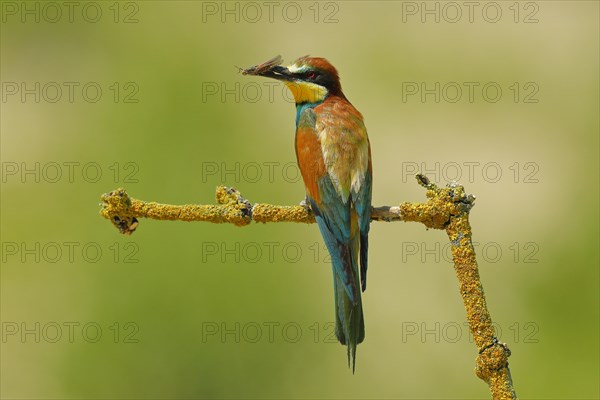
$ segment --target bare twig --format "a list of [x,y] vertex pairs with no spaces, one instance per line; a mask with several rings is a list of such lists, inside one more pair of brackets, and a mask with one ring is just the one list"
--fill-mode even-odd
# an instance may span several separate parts
[[[479,353],[476,362],[476,375],[488,384],[494,399],[516,399],[507,359],[511,354],[506,344],[499,342],[495,335],[479,275],[477,263],[471,238],[472,234],[469,218],[469,213],[474,204],[474,196],[465,194],[464,188],[454,183],[444,188],[439,188],[423,175],[417,175],[418,183],[427,189],[425,203],[403,203],[398,206],[373,207],[371,217],[375,221],[398,221],[423,223],[428,228],[445,230],[451,242],[454,266],[471,331]],[[217,205],[188,205],[176,206],[138,200],[129,197],[124,189],[118,189],[102,196],[102,204],[101,215],[108,219],[124,234],[131,234],[139,226],[138,218],[148,218],[161,220],[202,221],[217,223],[231,223],[241,227],[253,222],[282,222],[315,223],[314,216],[309,208],[301,205],[295,206],[278,206],[266,204],[250,204],[237,190],[220,186],[216,192]]]

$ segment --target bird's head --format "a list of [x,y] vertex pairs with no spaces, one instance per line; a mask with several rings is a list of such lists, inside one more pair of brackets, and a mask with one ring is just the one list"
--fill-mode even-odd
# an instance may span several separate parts
[[304,56],[298,59],[292,64],[286,67],[281,65],[281,58],[277,57],[262,64],[242,71],[242,74],[263,76],[283,81],[293,94],[296,104],[322,102],[328,95],[342,95],[338,73],[334,66],[324,58]]

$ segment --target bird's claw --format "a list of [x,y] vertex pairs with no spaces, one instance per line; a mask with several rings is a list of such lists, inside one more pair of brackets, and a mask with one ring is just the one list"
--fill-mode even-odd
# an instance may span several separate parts
[[308,201],[308,196],[307,196],[298,204],[303,207],[309,211],[311,210],[311,208],[309,200]]

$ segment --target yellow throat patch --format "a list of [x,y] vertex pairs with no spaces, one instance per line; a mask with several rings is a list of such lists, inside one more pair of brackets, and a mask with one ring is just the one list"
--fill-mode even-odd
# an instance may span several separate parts
[[313,83],[305,82],[296,82],[286,81],[285,83],[292,93],[294,97],[296,103],[305,103],[303,102],[314,103],[319,102],[324,100],[328,92],[326,88],[322,86]]

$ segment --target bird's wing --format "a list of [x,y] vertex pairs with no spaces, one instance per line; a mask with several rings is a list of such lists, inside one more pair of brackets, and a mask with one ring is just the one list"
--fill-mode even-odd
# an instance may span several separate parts
[[363,292],[366,288],[368,257],[368,236],[370,224],[372,189],[372,171],[370,145],[361,114],[349,102],[337,100],[327,110],[319,114],[316,119],[315,130],[319,135],[325,164],[330,176],[337,179],[336,185],[338,192],[343,198],[350,197],[352,201],[352,208],[357,212],[360,235],[360,259],[361,285]]

